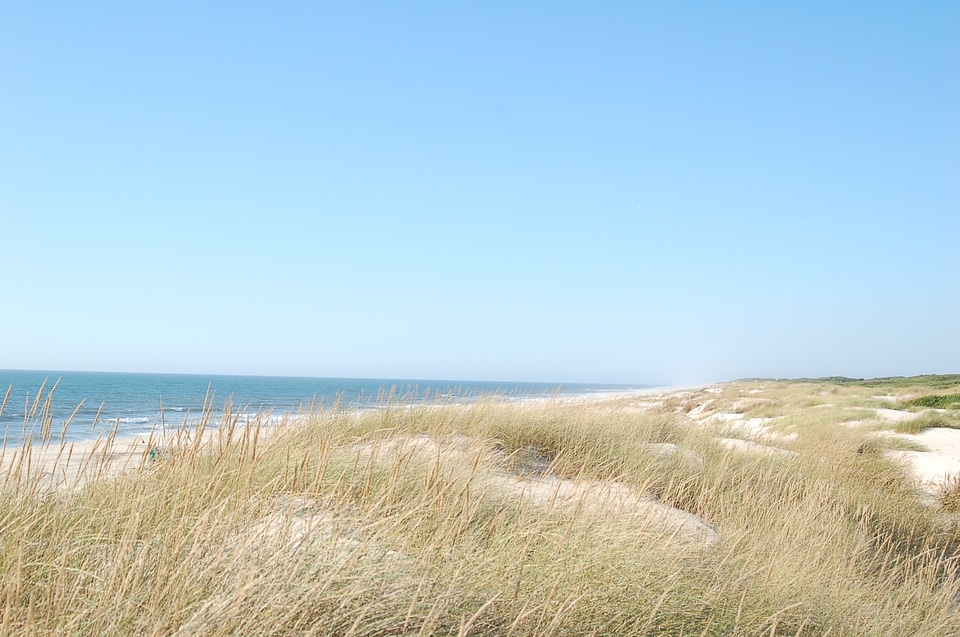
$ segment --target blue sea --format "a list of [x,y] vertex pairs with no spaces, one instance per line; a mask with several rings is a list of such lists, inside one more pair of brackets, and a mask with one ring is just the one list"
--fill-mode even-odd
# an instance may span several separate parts
[[0,370],[0,401],[5,394],[8,398],[0,415],[0,427],[7,445],[19,445],[31,436],[39,442],[41,423],[29,417],[37,396],[41,395],[40,405],[50,399],[51,429],[55,440],[63,433],[67,442],[94,439],[116,428],[119,437],[142,435],[163,428],[169,430],[197,424],[206,400],[209,409],[219,414],[229,403],[233,410],[251,415],[267,411],[274,417],[337,404],[345,408],[380,409],[388,398],[394,404],[417,404],[426,401],[465,402],[492,395],[501,400],[522,400],[553,395],[568,396],[629,391],[651,387],[646,385],[575,384],[391,379],[366,379],[244,376]]

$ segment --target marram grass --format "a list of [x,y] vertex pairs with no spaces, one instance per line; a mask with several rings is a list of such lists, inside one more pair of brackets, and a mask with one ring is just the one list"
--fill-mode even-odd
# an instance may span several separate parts
[[[863,387],[743,382],[713,390],[626,398],[604,402],[394,406],[363,413],[332,409],[305,414],[277,428],[239,427],[234,414],[206,414],[206,435],[182,433],[147,448],[123,471],[110,463],[110,439],[75,473],[39,462],[43,449],[4,449],[0,482],[0,633],[7,635],[790,635],[957,635],[960,626],[959,531],[957,507],[922,505],[904,469],[884,456],[882,439],[843,424],[845,411],[862,409],[876,399]],[[701,416],[728,413],[779,419],[782,437],[765,447],[732,448],[722,421]],[[54,434],[45,446],[60,448]]]

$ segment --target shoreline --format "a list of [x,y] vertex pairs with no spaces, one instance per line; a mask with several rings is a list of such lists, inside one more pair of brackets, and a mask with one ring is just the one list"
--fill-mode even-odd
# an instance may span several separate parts
[[[178,426],[161,431],[157,426],[149,433],[124,436],[109,436],[70,441],[51,441],[46,444],[7,445],[0,448],[0,479],[8,484],[13,474],[28,475],[53,488],[73,488],[89,480],[115,476],[127,471],[147,466],[154,460],[150,453],[162,453],[163,449],[198,445],[208,446],[224,440],[226,430],[217,422],[204,424],[201,441],[194,440],[200,422],[193,426]],[[952,480],[960,480],[960,429],[929,427],[916,434],[897,433],[887,429],[879,429],[871,435],[882,437],[893,437],[920,445],[924,450],[889,450],[886,455],[905,466],[916,480],[918,491],[929,501]],[[570,407],[609,404],[631,409],[621,404],[632,399],[665,399],[703,393],[705,403],[709,403],[727,388],[735,388],[741,381],[684,386],[658,386],[625,391],[593,392],[577,394],[531,396],[499,401],[502,405],[526,405]],[[275,414],[265,412],[266,418],[239,418],[234,421],[232,437],[251,426],[256,426],[258,439],[296,425],[298,420],[311,417],[311,412]],[[694,427],[728,420],[737,425],[736,413],[697,414],[702,407],[686,413],[687,424]],[[876,408],[878,422],[908,421],[920,417],[922,413]],[[722,439],[721,443],[734,448],[750,448],[763,446],[739,437]],[[434,402],[437,407],[471,407],[478,400]],[[339,413],[364,414],[384,407],[343,407]],[[403,408],[430,406],[430,402],[393,406]],[[755,425],[761,436],[768,435],[764,425]],[[891,412],[899,416],[891,421]]]
[[[101,434],[95,438],[66,441],[52,440],[45,444],[33,442],[22,444],[7,444],[0,449],[0,480],[8,481],[13,473],[24,472],[41,480],[45,486],[57,488],[73,488],[90,479],[113,477],[129,470],[149,465],[151,449],[161,453],[164,447],[199,444],[192,438],[200,425],[199,421],[191,426],[179,425],[162,430],[155,426],[149,433],[113,436]],[[606,402],[614,403],[633,398],[677,393],[697,388],[650,387],[627,391],[593,392],[565,395],[546,395],[510,398],[500,401],[505,405],[535,404],[544,406],[555,403],[562,406],[591,405]],[[258,436],[277,431],[284,427],[295,426],[298,419],[311,416],[310,412],[275,414],[265,412],[267,417],[256,423],[256,412],[234,426],[240,431],[250,426],[259,426]],[[203,439],[199,445],[211,445],[217,441],[223,430],[220,425],[207,423],[203,429]],[[363,413],[378,410],[383,407],[344,407],[340,413]],[[435,402],[437,406],[471,406],[479,400]],[[401,406],[412,407],[431,404],[426,402]]]
[[[55,431],[65,429],[64,420],[71,420],[66,440],[71,443],[87,443],[113,434],[117,439],[164,435],[168,436],[180,431],[196,429],[204,418],[218,419],[224,415],[224,409],[229,408],[231,417],[249,424],[261,418],[271,425],[319,411],[334,409],[339,403],[319,401],[312,399],[299,400],[299,408],[280,409],[229,402],[205,414],[200,410],[183,412],[178,408],[175,412],[183,414],[182,419],[161,419],[161,414],[135,413],[119,418],[101,418],[85,433],[77,433],[77,429],[92,424],[71,418],[56,418],[50,427]],[[388,397],[377,403],[348,402],[337,407],[342,412],[351,411],[361,413],[395,407],[442,406],[467,405],[488,400],[509,404],[517,404],[556,401],[563,403],[597,402],[625,399],[651,393],[668,393],[682,388],[670,386],[653,386],[630,389],[605,389],[566,393],[557,390],[559,386],[553,390],[540,393],[512,394],[493,392],[446,396],[436,393],[410,400]],[[27,443],[19,441],[32,438],[34,446],[40,443],[36,435],[28,432],[39,429],[40,414],[31,428],[21,424],[7,423],[5,445],[9,448],[20,447]],[[130,427],[130,425],[149,425],[149,427]],[[67,405],[68,409],[79,408],[74,405]],[[208,419],[206,427],[210,428],[211,424]]]

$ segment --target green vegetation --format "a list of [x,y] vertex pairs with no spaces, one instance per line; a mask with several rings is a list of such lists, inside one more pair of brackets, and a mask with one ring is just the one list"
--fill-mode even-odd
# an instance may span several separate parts
[[895,429],[899,433],[915,434],[925,429],[932,428],[947,428],[960,429],[960,417],[954,415],[938,413],[926,413],[915,419],[897,423]]
[[906,404],[907,406],[929,408],[943,409],[950,408],[960,408],[960,394],[948,394],[946,395],[932,395],[924,396],[910,400]]
[[[801,383],[834,384],[877,388],[888,387],[896,388],[900,387],[923,386],[929,388],[947,388],[960,386],[960,374],[936,374],[934,375],[920,375],[909,377],[896,376],[868,379],[837,376],[813,378],[778,379],[774,382],[789,383]],[[771,379],[744,379],[748,380],[773,380]]]
[[[724,385],[715,389],[599,402],[397,406],[366,412],[316,411],[277,428],[238,427],[234,415],[208,416],[207,431],[144,444],[128,470],[119,471],[120,441],[101,447],[74,473],[62,459],[52,465],[44,458],[61,450],[55,440],[45,449],[5,449],[0,464],[0,634],[141,635],[783,635],[955,635],[960,621],[960,520],[952,496],[944,495],[939,506],[922,505],[904,468],[886,457],[883,439],[843,421],[868,415],[869,392],[854,386],[824,397],[819,385],[755,382]],[[736,429],[749,418],[773,418],[762,431]],[[722,441],[738,434],[756,446],[735,447]]]

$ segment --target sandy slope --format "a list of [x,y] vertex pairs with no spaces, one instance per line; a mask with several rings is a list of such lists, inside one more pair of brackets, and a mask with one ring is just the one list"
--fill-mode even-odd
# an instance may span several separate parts
[[7,448],[0,452],[0,479],[6,481],[18,473],[39,476],[39,486],[57,488],[73,488],[90,479],[108,477],[139,466],[148,461],[149,450],[147,440],[141,436],[113,440],[109,445],[105,439],[67,443],[61,445],[16,447]]
[[943,428],[931,428],[912,435],[904,433],[901,437],[925,447],[927,451],[914,451],[900,450],[888,452],[890,456],[907,462],[919,481],[921,489],[929,495],[933,496],[940,492],[944,485],[951,480],[960,478],[960,430]]

